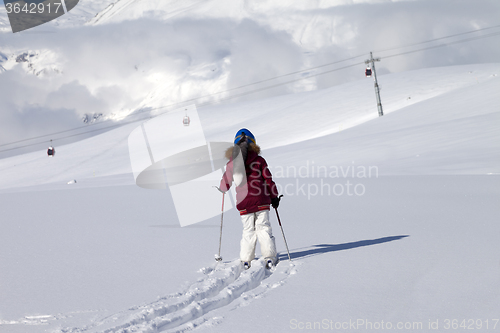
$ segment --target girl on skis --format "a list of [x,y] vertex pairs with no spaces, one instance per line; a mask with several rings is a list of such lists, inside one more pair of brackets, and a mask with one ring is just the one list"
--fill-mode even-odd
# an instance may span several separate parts
[[236,188],[237,209],[239,210],[243,225],[243,230],[241,242],[240,259],[247,270],[250,264],[255,257],[256,242],[259,241],[262,255],[265,259],[267,267],[271,267],[277,263],[277,251],[269,219],[270,206],[277,208],[280,200],[276,186],[273,180],[265,159],[260,156],[260,148],[256,143],[255,136],[246,128],[237,131],[234,141],[234,146],[229,148],[226,152],[226,157],[229,161],[226,166],[226,170],[220,183],[220,189],[224,192],[228,191],[234,181]]

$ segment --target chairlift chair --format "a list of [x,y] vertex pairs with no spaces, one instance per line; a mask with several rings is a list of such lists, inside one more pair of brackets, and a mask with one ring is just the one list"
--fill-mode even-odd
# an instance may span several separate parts
[[55,149],[52,145],[52,140],[50,140],[51,145],[49,147],[47,151],[48,158],[49,157],[54,157],[55,155]]
[[366,78],[367,77],[371,77],[372,73],[372,71],[370,67],[367,67],[365,71]]
[[189,116],[186,115],[183,119],[183,125],[185,126],[189,126],[190,122],[190,120]]

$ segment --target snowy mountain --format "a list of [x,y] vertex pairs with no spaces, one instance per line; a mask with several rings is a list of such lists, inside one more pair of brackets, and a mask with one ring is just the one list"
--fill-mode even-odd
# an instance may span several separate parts
[[[473,40],[498,30],[481,30],[473,34],[462,33],[495,26],[498,2],[485,0],[460,3],[445,0],[431,10],[419,1],[286,1],[169,1],[136,0],[104,1],[84,0],[75,9],[58,19],[25,32],[12,34],[4,27],[0,36],[0,53],[6,57],[0,61],[2,92],[0,107],[6,111],[0,116],[0,142],[7,143],[47,134],[46,127],[55,132],[82,125],[82,120],[101,115],[99,119],[116,121],[140,111],[161,108],[173,108],[189,100],[199,104],[227,101],[248,101],[324,88],[359,80],[370,51],[383,59],[377,66],[379,75],[432,67],[477,63],[497,62],[498,44],[492,38]],[[0,7],[0,24],[5,27],[8,23],[4,7]],[[33,124],[25,126],[23,114],[30,114]],[[20,149],[19,153],[40,149],[44,144],[37,147]],[[28,61],[15,62],[25,54],[29,54]],[[22,99],[16,97],[20,88],[24,91]],[[81,138],[69,138],[61,143],[73,142]],[[461,39],[473,39],[465,44],[457,42]],[[421,25],[424,20],[434,24]],[[448,46],[435,48],[440,43]],[[413,53],[417,48],[426,50]]]
[[[314,161],[320,165],[350,165],[353,161],[362,165],[379,165],[381,174],[479,174],[498,173],[498,154],[488,153],[498,149],[498,141],[491,139],[496,136],[495,119],[498,115],[496,106],[500,67],[496,64],[437,68],[380,76],[382,102],[386,117],[378,119],[372,79],[367,79],[327,89],[277,97],[253,102],[245,102],[216,106],[198,107],[207,141],[228,141],[227,135],[245,126],[259,134],[259,142],[267,149],[280,152],[277,157],[271,156],[280,165],[299,165],[308,161]],[[71,172],[71,179],[91,179],[95,176],[112,176],[125,177],[128,185],[132,181],[126,137],[141,122],[135,122],[110,132],[69,145],[57,147],[58,156],[69,154],[72,158],[63,160],[64,170]],[[47,160],[44,148],[37,152],[0,160],[1,188],[29,186],[58,182],[64,184],[68,175],[57,168],[60,159]],[[425,127],[427,141],[420,139],[413,148],[414,135],[419,135],[418,131],[408,136],[408,143],[401,149],[395,144],[408,135],[410,127]],[[359,131],[347,131],[363,125],[363,137],[358,139]],[[454,123],[465,125],[447,128],[444,123]],[[335,151],[336,155],[332,156],[324,151]],[[387,119],[396,119],[397,124],[392,124]],[[294,157],[298,150],[302,159]],[[432,126],[435,137],[428,132]],[[355,139],[350,137],[350,133],[354,133]]]
[[[0,333],[250,332],[339,331],[413,331],[498,330],[500,325],[499,205],[500,189],[499,78],[498,1],[400,1],[392,0],[282,1],[81,0],[73,11],[50,23],[19,34],[11,34],[3,5],[0,12],[0,150],[36,143],[32,146],[7,152],[0,160]],[[171,190],[145,190],[135,185],[128,145],[129,134],[153,117],[195,103],[207,142],[231,142],[236,131],[245,126],[254,133],[283,198],[279,207],[282,230],[273,211],[269,212],[280,260],[275,270],[267,270],[259,257],[249,270],[243,270],[238,257],[242,229],[239,214],[233,209],[223,213],[222,262],[215,262],[221,223],[220,215],[181,229]],[[370,51],[382,60],[376,63],[384,115],[378,118],[373,79],[363,74]],[[192,210],[202,210],[202,203],[189,199]],[[47,157],[47,146],[55,145],[56,157]],[[102,134],[99,125],[117,125]],[[288,260],[284,239],[285,234],[292,261]],[[25,139],[60,132],[35,140]]]

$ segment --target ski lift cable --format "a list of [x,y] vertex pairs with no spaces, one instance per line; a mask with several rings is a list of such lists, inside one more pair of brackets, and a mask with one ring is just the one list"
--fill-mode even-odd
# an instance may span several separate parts
[[[141,109],[126,117],[132,117],[144,112],[148,112],[155,111],[162,108],[166,108],[185,103],[191,102],[203,98],[212,97],[216,95],[247,87],[249,86],[266,82],[280,78],[321,68],[358,58],[366,54],[363,54],[334,62],[289,73],[259,81],[254,82],[249,84],[206,95],[161,107],[153,108]],[[100,122],[81,126],[66,130],[39,136],[11,142],[0,145],[1,147],[37,139],[48,136],[60,134],[94,126],[103,124],[104,123],[112,121],[111,119]],[[382,50],[374,51],[377,52],[381,52],[423,44],[435,41],[468,34],[474,33],[481,31],[500,27],[500,25],[494,26],[474,30],[458,34],[451,35],[430,40],[398,47]],[[443,46],[444,45],[440,45],[422,49],[421,49],[384,57],[384,58],[388,58],[400,55],[412,53],[435,48]],[[474,39],[461,40],[447,44],[449,45],[469,41]],[[475,37],[478,39],[491,36],[489,35],[485,36],[481,36]]]
[[[126,117],[132,117],[138,115],[143,112],[150,112],[191,102],[204,98],[209,97],[226,92],[242,88],[299,73],[304,72],[355,59],[362,55],[306,69],[259,81],[253,83],[219,92],[167,105],[154,108],[149,108],[146,110],[136,112]],[[295,82],[311,78],[317,76],[356,66],[361,63],[357,63],[348,66],[310,75],[300,78],[247,92],[223,98],[222,101],[228,100],[239,97]],[[384,56],[384,58],[390,58],[418,52],[461,43],[500,35],[500,32],[469,38],[410,51]],[[15,141],[9,143],[1,144],[0,147],[28,141],[69,132],[94,126],[103,124],[113,120],[107,120],[100,122],[82,126],[66,130],[21,140]],[[109,126],[94,130],[86,131],[72,135],[62,137],[57,139],[62,139],[76,136],[117,127],[144,120],[153,116],[148,116],[132,121],[124,122],[122,121],[118,124]],[[493,28],[500,26],[494,26],[468,32],[435,39],[427,42],[453,37]],[[12,148],[4,150],[0,150],[0,153],[13,150],[40,144],[40,142]],[[199,104],[199,106],[203,106],[216,104],[221,101],[213,101]],[[426,42],[421,42],[413,45],[422,44]],[[159,114],[160,115],[170,111],[167,111]]]
[[[192,99],[177,103],[178,104],[195,101],[199,99],[210,97],[224,93],[273,80],[280,78],[313,70],[344,62],[347,61],[366,56],[366,53],[360,55],[330,63],[294,72],[255,82],[249,84],[202,96],[197,97]],[[428,47],[421,49],[405,52],[388,56],[384,56],[384,58],[388,58],[411,53],[427,50],[470,41],[498,35],[500,33],[493,33],[486,35],[482,35],[466,39]],[[462,35],[474,33],[485,30],[500,27],[500,25],[494,26],[461,33],[443,37],[421,42],[383,50],[375,51],[373,52],[382,52],[414,46],[436,41],[454,37]],[[164,108],[162,107],[158,107],[152,109],[144,110],[148,112]],[[145,111],[139,111],[134,114],[136,114]],[[303,78],[305,79],[311,77],[311,76]],[[257,90],[261,92],[261,89]],[[171,105],[164,107],[170,107]]]
[[358,66],[361,64],[364,64],[364,62],[361,62],[357,63],[338,68],[318,73],[313,74],[305,77],[292,80],[285,82],[280,83],[253,90],[249,92],[242,93],[235,95],[233,95],[226,99],[232,99],[237,97],[241,97],[252,93],[263,91],[274,88],[280,86],[285,85],[314,77],[320,76],[326,74],[353,67]]
[[[90,133],[114,128],[123,126],[137,121],[138,120],[134,121],[131,121],[127,123],[122,123],[110,126],[103,128],[92,130],[80,133],[59,137],[55,140],[60,140]],[[41,141],[43,142],[38,142],[25,145],[2,150],[0,150],[0,154],[1,153],[14,150],[33,146],[45,143],[47,141]]]
[[[262,91],[276,87],[311,78],[317,76],[326,74],[340,70],[364,64],[364,62],[362,62],[340,68],[318,73],[301,78],[269,86],[243,93],[226,97],[222,99],[224,101]],[[496,36],[500,35],[500,33],[494,33],[490,34],[447,43],[401,53],[386,56],[383,58],[390,58],[417,52],[451,45],[484,38]],[[126,122],[122,122],[118,124],[94,130],[62,137],[57,139],[63,139],[98,131],[119,127],[135,122],[141,121],[153,117],[149,116],[137,120]],[[172,104],[168,106],[164,106],[150,109],[147,111],[152,111],[164,108],[169,107],[199,99],[199,98],[194,99]],[[11,149],[1,150],[0,153],[36,145],[40,142],[31,144],[12,148]],[[200,107],[219,103],[213,101],[199,104]],[[58,134],[69,131],[71,130],[66,130],[55,134]],[[170,111],[167,111],[157,115],[160,115]],[[81,126],[77,129],[83,128]],[[44,135],[47,136],[52,134]],[[12,144],[18,142],[13,142]],[[30,140],[26,139],[25,141]]]
[[[196,101],[200,99],[211,97],[236,90],[263,83],[288,76],[294,75],[329,66],[337,64],[365,56],[365,54],[333,62],[293,72],[254,82],[244,85],[220,91],[210,94],[204,95],[190,99],[175,103],[164,106],[153,108],[147,108],[143,110],[140,109],[130,116],[133,116],[145,112],[149,112],[182,104]],[[312,76],[308,76],[297,80],[307,79]]]
[[3,144],[0,145],[0,147],[2,147],[14,144],[28,141],[38,139],[49,136],[52,136],[60,134],[77,130],[87,128],[90,126],[95,125],[106,123],[104,121],[103,122],[97,123],[81,126],[66,130],[51,133],[29,138],[11,142]]
[[[364,56],[365,55],[360,55],[353,57],[314,67],[312,67],[302,70],[293,72],[270,78],[244,85],[221,91],[174,103],[167,105],[154,108],[141,108],[126,117],[133,117],[142,113],[155,111],[161,109],[196,101],[200,99],[206,98],[225,93],[239,89],[245,88],[254,85],[259,84],[288,76],[305,72],[329,66],[351,60]],[[73,131],[86,128],[93,126],[100,125],[104,123],[114,121],[110,119],[102,121],[77,127],[66,130],[60,131],[20,140],[15,141],[3,144],[0,144],[0,147],[2,147],[14,144],[32,140]],[[302,79],[310,78],[309,77],[301,78]]]
[[[196,101],[203,98],[212,97],[216,95],[232,91],[254,85],[270,81],[275,79],[309,71],[358,58],[365,55],[360,55],[354,57],[306,69],[263,80],[249,84],[210,94],[205,95],[190,99],[154,108],[149,108],[142,110],[141,109],[126,117],[133,117],[142,113],[156,111],[165,108],[169,108],[187,103]],[[113,121],[111,119],[77,127],[66,130],[60,131],[20,140],[15,141],[3,144],[0,144],[0,147],[42,138],[44,137],[56,135],[90,127]],[[292,81],[293,82],[310,78],[314,76],[308,76]],[[277,84],[282,85],[288,84],[288,82]],[[88,132],[83,132],[80,134],[84,134]],[[128,125],[129,122],[123,123]],[[225,100],[228,98],[224,98],[221,100]],[[143,120],[141,119],[135,120],[137,121]],[[262,92],[262,89],[257,90]],[[228,99],[232,98],[230,95]],[[254,93],[252,91],[248,93]]]
[[[322,75],[341,70],[352,67],[359,66],[360,64],[364,64],[364,62],[362,62],[323,72],[310,75],[309,76],[281,83],[246,92],[235,95],[229,96],[223,99],[225,101],[239,97],[245,96],[254,93],[274,88],[280,86],[285,85],[299,81]],[[99,131],[112,129],[113,128],[119,127],[148,119],[153,118],[153,116],[147,116],[140,119],[135,120],[126,122],[121,122],[118,124],[113,125],[93,130],[65,136],[56,138],[60,140]],[[45,142],[45,141],[25,145],[2,150],[0,150],[0,153],[28,147],[38,145]],[[198,107],[202,107],[217,104],[218,102],[211,101],[199,104]],[[173,110],[169,110],[154,116],[163,115]]]
[[491,37],[498,36],[500,35],[500,31],[495,33],[473,37],[470,38],[457,41],[448,42],[448,43],[431,46],[424,48],[404,52],[390,55],[386,56],[383,56],[384,59],[400,56],[409,54],[423,51],[452,45],[471,41],[487,38]]
[[465,32],[451,35],[443,37],[433,39],[420,42],[391,48],[380,50],[376,50],[372,52],[376,53],[380,53],[408,47],[410,47],[424,44],[437,41],[464,35],[475,33],[482,31],[491,29],[500,28],[500,25],[495,25],[497,26],[492,26],[475,30]]
[[[269,86],[230,96],[223,98],[222,101],[228,100],[261,91],[307,79],[340,70],[364,64],[364,62],[362,62],[323,72],[313,74],[303,77]],[[408,54],[426,50],[438,48],[461,43],[500,35],[500,32],[486,35],[478,36],[462,40],[441,44],[419,49],[386,56],[382,58],[389,58]],[[195,101],[202,98],[213,96],[215,94],[211,94],[175,103],[169,105],[152,108],[146,110],[149,112],[178,105]],[[329,65],[346,61],[358,58],[359,56],[316,67],[324,67]],[[212,101],[199,104],[199,106],[203,106],[217,104],[217,101]],[[272,79],[267,79],[247,85],[248,86],[259,83],[269,81]],[[233,90],[247,86],[242,86],[241,87],[230,89]],[[290,74],[287,74],[276,78],[283,77]],[[216,94],[229,91],[229,90],[216,93]],[[295,72],[293,73],[298,73],[303,71]]]
[[[291,75],[312,70],[315,69],[355,59],[367,55],[365,54],[342,60],[303,70],[275,77],[230,89],[194,98],[171,104],[136,112],[134,116],[142,112],[150,112],[183,104],[196,101],[203,98],[212,97],[216,95],[257,84],[269,81]],[[410,51],[386,56],[383,58],[389,58],[412,53],[451,45],[485,38],[499,35],[500,33],[495,33],[473,37],[466,39],[428,47]],[[307,79],[320,75],[336,71],[337,69],[327,71],[310,75],[290,81],[276,84],[271,86],[250,91],[247,93],[249,94],[271,88]],[[236,95],[223,98],[222,101],[245,95],[246,93]],[[360,64],[356,64],[345,67],[340,68],[342,69],[352,67]],[[218,102],[211,102],[207,105],[215,104]],[[199,104],[201,106],[208,104]]]

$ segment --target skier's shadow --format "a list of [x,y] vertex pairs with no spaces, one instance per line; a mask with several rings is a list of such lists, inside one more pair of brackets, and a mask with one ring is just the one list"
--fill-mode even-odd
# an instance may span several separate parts
[[[386,237],[370,240],[365,240],[347,243],[341,244],[323,244],[313,245],[314,248],[300,251],[292,251],[289,256],[293,259],[317,255],[325,253],[338,251],[351,249],[366,246],[374,245],[398,240],[410,236],[408,235],[402,235],[398,236],[394,236]],[[279,254],[279,260],[287,260],[288,256],[286,252]]]

